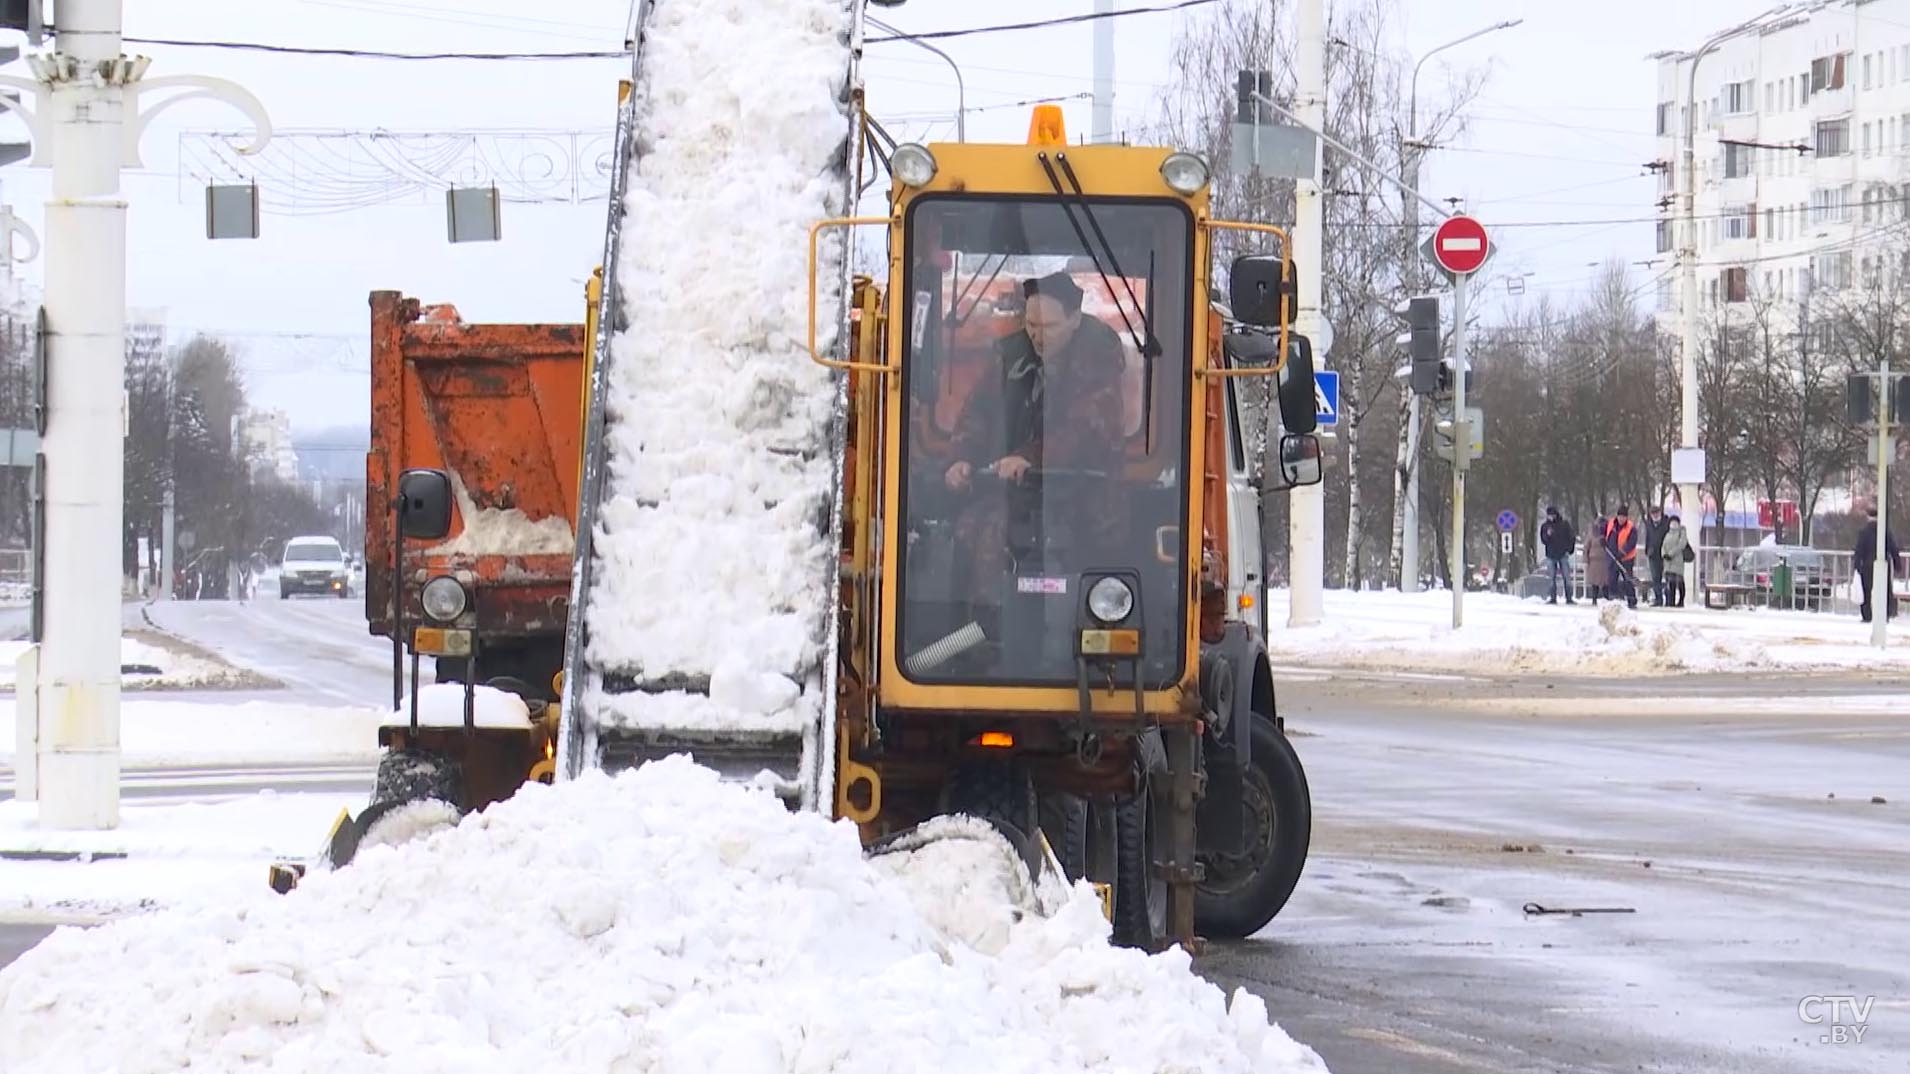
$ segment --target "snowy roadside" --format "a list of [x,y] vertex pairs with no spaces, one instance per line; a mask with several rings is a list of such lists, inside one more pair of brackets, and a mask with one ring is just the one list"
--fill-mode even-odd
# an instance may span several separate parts
[[[254,671],[230,664],[213,653],[158,630],[132,630],[121,638],[122,689],[130,691],[273,688],[279,683]],[[31,643],[24,641],[0,641],[0,693],[11,693],[15,688],[18,668],[17,661]]]
[[341,809],[357,810],[365,804],[365,794],[281,793],[268,790],[220,802],[182,802],[161,798],[123,799],[120,826],[112,831],[66,832],[41,830],[33,802],[0,801],[0,921],[96,922],[166,906],[212,905],[265,886],[266,866],[282,857],[304,858],[316,852]]
[[[383,713],[380,709],[325,707],[254,701],[235,705],[130,698],[122,702],[120,736],[122,765],[130,766],[352,762],[374,763],[377,757],[376,730]],[[0,763],[13,764],[14,737],[0,738]]]
[[1672,675],[1680,673],[1910,671],[1910,619],[1890,624],[1890,646],[1881,652],[1868,644],[1870,626],[1850,617],[1786,611],[1627,608],[1615,603],[1567,606],[1497,594],[1469,593],[1465,599],[1465,625],[1456,631],[1450,627],[1451,593],[1444,591],[1409,594],[1387,591],[1326,591],[1322,624],[1313,627],[1287,628],[1288,592],[1274,589],[1268,595],[1270,657],[1277,663],[1327,670],[1337,667],[1490,675]]

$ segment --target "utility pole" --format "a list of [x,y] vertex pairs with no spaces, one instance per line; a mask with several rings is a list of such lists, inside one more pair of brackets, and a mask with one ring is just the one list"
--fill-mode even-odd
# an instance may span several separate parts
[[1103,16],[1095,21],[1093,31],[1093,88],[1091,138],[1092,144],[1107,144],[1113,141],[1114,49],[1115,20],[1109,16],[1114,11],[1113,0],[1096,0],[1094,13]]
[[[1783,3],[1709,38],[1692,54],[1688,70],[1682,133],[1679,264],[1681,277],[1680,346],[1681,421],[1680,446],[1689,456],[1699,447],[1697,358],[1698,338],[1697,313],[1698,290],[1697,277],[1698,244],[1695,209],[1695,132],[1699,119],[1695,87],[1698,65],[1703,56],[1725,41],[1791,5]],[[1698,482],[1688,481],[1679,485],[1680,505],[1686,514],[1695,517],[1698,542],[1702,543],[1703,511]],[[1703,556],[1691,563],[1690,589],[1703,594]],[[1723,505],[1720,498],[1720,524]]]
[[[258,124],[259,137],[248,151],[261,149],[270,131],[261,105],[245,90],[223,80],[188,75],[141,81],[150,60],[122,55],[122,0],[58,0],[54,51],[28,57],[35,81],[0,75],[0,84],[35,94],[35,107],[16,111],[32,131],[34,165],[51,167],[51,197],[46,207],[45,311],[49,328],[48,426],[42,442],[46,479],[44,630],[37,648],[37,690],[19,690],[38,699],[36,713],[57,714],[39,722],[39,821],[52,829],[104,829],[118,825],[123,486],[126,203],[120,196],[120,169],[138,163],[125,134],[139,131],[152,113],[186,97],[222,99],[237,106]],[[188,86],[193,91],[163,100],[141,117],[139,95],[145,90]]]
[[1877,403],[1876,470],[1877,491],[1876,550],[1872,573],[1870,601],[1872,612],[1871,643],[1880,649],[1886,646],[1889,603],[1894,565],[1886,547],[1888,508],[1888,473],[1891,450],[1890,423],[1891,400],[1894,396],[1888,350],[1880,353],[1875,393]]
[[[1324,546],[1324,486],[1317,484],[1290,491],[1289,548],[1290,593],[1288,626],[1300,627],[1318,624],[1323,618]],[[1311,177],[1297,180],[1293,238],[1299,308],[1297,320],[1300,332],[1314,337],[1323,318],[1322,268],[1324,212],[1322,191],[1324,144],[1317,141]],[[1295,111],[1300,123],[1315,131],[1325,126],[1325,32],[1324,0],[1300,0],[1297,16],[1296,83]]]
[[[1402,262],[1402,278],[1409,296],[1420,289],[1419,212],[1418,186],[1420,166],[1425,147],[1417,125],[1417,84],[1422,67],[1433,55],[1502,29],[1514,28],[1524,20],[1520,18],[1503,21],[1437,46],[1421,56],[1414,67],[1409,98],[1409,123],[1407,140],[1401,147],[1402,186],[1409,195],[1402,199],[1405,227]],[[1407,469],[1404,487],[1400,586],[1402,592],[1419,592],[1419,510],[1420,434],[1422,426],[1421,399],[1417,393],[1408,393]]]

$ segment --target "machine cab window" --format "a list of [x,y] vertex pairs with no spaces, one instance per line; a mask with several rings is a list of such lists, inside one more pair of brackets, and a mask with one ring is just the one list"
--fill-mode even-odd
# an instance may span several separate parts
[[1185,207],[1169,201],[1091,198],[1087,204],[1035,197],[927,196],[914,201],[908,214],[902,376],[909,409],[901,515],[902,578],[897,623],[902,671],[915,682],[1072,686],[1078,675],[1072,641],[1082,625],[1139,630],[1144,684],[1153,689],[1175,681],[1185,664],[1183,563],[1192,220]]

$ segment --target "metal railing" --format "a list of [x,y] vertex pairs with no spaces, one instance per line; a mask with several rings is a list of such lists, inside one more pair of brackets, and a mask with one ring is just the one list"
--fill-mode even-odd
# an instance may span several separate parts
[[[1697,549],[1698,562],[1686,565],[1685,577],[1689,585],[1692,566],[1702,567],[1703,592],[1687,591],[1686,607],[1735,608],[1770,608],[1855,615],[1862,600],[1857,592],[1854,552],[1817,549],[1703,546]],[[1544,599],[1550,595],[1549,563],[1542,560],[1539,570],[1520,579],[1513,591],[1523,597]],[[1582,552],[1573,554],[1570,563],[1570,590],[1573,600],[1589,599]],[[1899,555],[1898,568],[1892,582],[1899,601],[1910,601],[1910,552]],[[1650,601],[1651,572],[1641,551],[1635,568],[1640,602]]]

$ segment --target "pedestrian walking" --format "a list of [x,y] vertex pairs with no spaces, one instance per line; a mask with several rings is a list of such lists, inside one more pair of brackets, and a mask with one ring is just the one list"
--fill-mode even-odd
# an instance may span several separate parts
[[1695,553],[1682,526],[1680,517],[1676,514],[1667,516],[1667,527],[1656,563],[1657,574],[1662,578],[1664,587],[1663,606],[1681,608],[1685,606],[1686,591],[1685,582],[1685,564],[1695,560]]
[[[1867,623],[1872,620],[1873,608],[1872,584],[1876,557],[1877,508],[1873,506],[1867,510],[1867,521],[1858,535],[1854,548],[1854,566],[1862,588],[1860,610],[1862,621]],[[1886,522],[1885,549],[1888,568],[1884,585],[1887,595],[1886,618],[1894,618],[1897,613],[1897,598],[1892,584],[1897,573],[1900,549]]]
[[1550,595],[1547,602],[1555,605],[1562,585],[1566,604],[1573,604],[1572,585],[1573,581],[1570,560],[1576,544],[1576,535],[1570,523],[1562,518],[1556,506],[1547,506],[1545,522],[1540,527],[1539,538],[1549,565]]
[[1622,594],[1629,608],[1636,608],[1638,600],[1635,567],[1639,546],[1639,532],[1629,516],[1627,505],[1621,504],[1613,517],[1605,522],[1604,541],[1606,552],[1612,563],[1611,599],[1617,599]]
[[1653,606],[1664,606],[1664,582],[1666,573],[1663,558],[1663,549],[1669,526],[1669,520],[1659,505],[1652,505],[1645,523],[1645,550],[1651,581],[1651,602]]
[[1607,519],[1601,514],[1585,534],[1583,551],[1588,599],[1595,605],[1602,598],[1609,597],[1609,589],[1612,571],[1612,564],[1603,542]]

